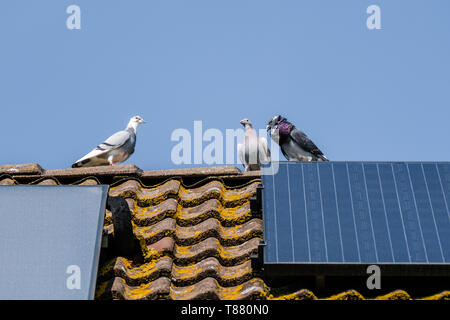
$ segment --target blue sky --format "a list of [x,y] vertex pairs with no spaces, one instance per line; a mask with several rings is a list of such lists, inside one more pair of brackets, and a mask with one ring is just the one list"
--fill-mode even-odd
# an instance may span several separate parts
[[[231,129],[240,127],[239,120],[247,116],[257,128],[262,128],[273,115],[282,114],[308,134],[330,160],[396,160],[450,161],[450,25],[448,0],[416,1],[361,1],[189,0],[152,1],[147,0],[119,1],[57,0],[35,1],[3,0],[0,4],[0,137],[0,164],[37,163],[47,169],[66,168],[114,132],[123,129],[132,115],[140,115],[149,122],[139,128],[136,152],[126,163],[133,163],[145,170],[177,167],[171,160],[171,150],[177,143],[170,140],[171,133],[178,127],[193,131],[194,120],[203,120],[203,128]],[[68,30],[66,8],[73,3],[81,7],[81,30]],[[381,30],[368,30],[366,9],[371,3],[381,7]]]

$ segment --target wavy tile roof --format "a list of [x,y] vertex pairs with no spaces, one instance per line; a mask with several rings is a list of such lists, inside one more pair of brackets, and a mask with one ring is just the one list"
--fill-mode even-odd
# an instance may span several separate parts
[[[86,185],[95,184],[110,184],[110,196],[120,196],[126,200],[132,213],[133,232],[140,242],[142,257],[135,260],[123,257],[110,257],[99,268],[96,295],[97,299],[241,299],[318,299],[313,292],[303,288],[292,290],[270,288],[257,271],[252,269],[250,257],[257,252],[258,243],[262,238],[262,219],[250,211],[250,199],[255,193],[260,180],[258,172],[242,173],[234,167],[222,167],[153,171],[143,171],[133,165],[59,170],[45,170],[36,164],[0,166],[0,185],[25,184],[51,185],[64,184]],[[365,299],[357,291],[350,290],[327,298],[331,299]],[[404,291],[395,291],[377,298],[382,299],[411,299],[410,295]],[[107,233],[113,233],[112,214],[107,210],[104,227]],[[450,292],[445,291],[429,297],[429,299],[450,299]]]

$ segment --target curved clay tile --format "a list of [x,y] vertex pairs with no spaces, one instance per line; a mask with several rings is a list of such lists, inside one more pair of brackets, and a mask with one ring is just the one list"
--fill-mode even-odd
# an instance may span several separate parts
[[146,188],[141,186],[139,182],[135,180],[127,180],[119,185],[111,188],[109,194],[111,196],[119,196],[123,198],[131,198],[136,200],[138,204],[143,207],[149,205],[153,205],[162,201],[166,199],[170,196],[175,196],[179,193],[180,183],[178,180],[171,180],[159,186],[151,188]]
[[102,279],[117,277],[123,278],[128,286],[136,286],[153,281],[162,276],[170,276],[172,265],[172,259],[168,257],[164,257],[159,259],[148,262],[138,266],[132,266],[130,261],[119,256],[115,261],[113,267],[109,270],[100,274],[99,278]]
[[148,226],[163,220],[168,217],[172,217],[176,214],[178,204],[176,199],[170,198],[158,204],[150,207],[145,207],[133,206],[133,220],[136,225],[141,226]]
[[200,299],[229,300],[241,300],[255,298],[263,298],[266,296],[267,290],[264,283],[261,279],[257,278],[252,279],[242,284],[231,287],[221,287],[214,278],[205,278],[199,282],[190,286],[182,287],[171,286],[169,297],[174,300],[196,300]]
[[180,190],[179,197],[180,203],[183,207],[187,207],[199,205],[201,203],[210,199],[219,199],[225,207],[240,205],[253,195],[256,191],[256,187],[261,182],[255,182],[243,187],[226,188],[220,181],[211,181],[197,188],[189,189],[182,187]]
[[170,236],[174,233],[175,228],[176,224],[175,220],[171,218],[167,218],[151,226],[143,227],[134,227],[134,233],[138,239],[144,239],[146,244],[150,244],[158,241],[165,237]]
[[50,178],[47,178],[42,180],[35,184],[40,185],[58,185],[58,184],[55,180]]
[[230,227],[222,227],[217,219],[211,218],[196,225],[189,227],[178,227],[175,231],[175,235],[176,243],[182,245],[191,245],[199,242],[209,237],[217,237],[221,243],[228,246],[241,244],[251,238],[262,235],[262,219],[253,219],[241,225]]
[[2,178],[4,179],[0,180],[0,185],[13,185],[17,183],[12,179],[8,178],[7,178]]
[[217,280],[220,285],[225,286],[231,286],[240,284],[251,279],[252,273],[251,263],[249,260],[243,263],[236,265],[227,267],[221,265],[217,259],[213,257],[209,257],[200,261],[194,265],[182,266],[173,265],[172,274],[172,281],[174,285],[181,286],[186,286],[200,281],[208,277],[211,277]]
[[169,292],[170,288],[170,282],[169,278],[165,277],[161,277],[152,282],[147,283],[139,286],[130,286],[126,284],[125,280],[117,276],[113,281],[110,291],[113,299],[140,300],[152,300],[167,296]]
[[199,261],[208,257],[214,257],[218,259],[221,265],[228,266],[239,264],[250,258],[251,255],[257,253],[258,243],[260,242],[260,238],[258,237],[251,239],[239,245],[225,247],[221,245],[218,239],[210,237],[201,242],[191,246],[181,246],[175,245],[174,252],[175,261],[177,265],[186,265],[198,262]]
[[210,199],[193,207],[181,207],[177,215],[177,224],[181,226],[191,226],[197,224],[210,218],[215,218],[220,221],[223,226],[231,226],[244,223],[250,219],[251,215],[249,202],[239,206],[225,209],[217,199]]
[[78,185],[82,186],[85,185],[97,185],[99,184],[98,180],[91,178],[89,178],[77,184]]

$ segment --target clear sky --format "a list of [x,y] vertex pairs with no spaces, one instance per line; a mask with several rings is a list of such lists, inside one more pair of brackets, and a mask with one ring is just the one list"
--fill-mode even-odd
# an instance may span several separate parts
[[[176,128],[185,128],[193,133],[194,120],[203,120],[203,130],[214,128],[221,130],[240,128],[239,121],[245,117],[250,119],[256,128],[263,128],[273,115],[282,114],[308,134],[330,160],[450,161],[450,1],[446,0],[372,0],[284,1],[266,0],[47,0],[43,1],[1,0],[0,8],[0,164],[37,163],[47,169],[66,168],[114,132],[123,129],[132,115],[139,115],[149,122],[139,128],[136,152],[126,163],[133,163],[144,170],[177,168],[171,159],[171,150],[177,143],[169,139]],[[66,8],[73,3],[81,8],[81,30],[68,30]],[[368,5],[377,4],[381,10],[381,30],[369,30],[366,25]]]

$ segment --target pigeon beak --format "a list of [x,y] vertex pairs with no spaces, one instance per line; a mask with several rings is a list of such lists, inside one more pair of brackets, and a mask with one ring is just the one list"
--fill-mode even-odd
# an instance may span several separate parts
[[143,119],[140,119],[139,122],[142,124],[147,122]]
[[266,126],[266,131],[269,131],[271,128],[271,126],[269,125]]

